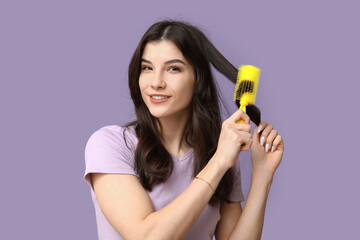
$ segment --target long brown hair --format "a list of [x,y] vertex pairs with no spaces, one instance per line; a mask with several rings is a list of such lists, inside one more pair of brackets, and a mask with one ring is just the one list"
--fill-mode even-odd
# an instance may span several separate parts
[[[130,126],[135,126],[135,131],[138,139],[138,143],[135,152],[135,168],[139,176],[139,180],[144,188],[151,191],[153,185],[166,181],[172,173],[173,166],[172,157],[162,144],[160,131],[157,126],[157,119],[152,116],[142,98],[139,86],[139,79],[141,64],[141,58],[146,44],[153,41],[170,40],[178,47],[187,61],[193,66],[195,79],[194,90],[189,119],[186,125],[184,137],[187,143],[194,148],[193,176],[195,177],[206,165],[216,151],[221,129],[221,120],[218,97],[218,93],[210,67],[210,63],[230,80],[236,83],[237,70],[213,45],[199,29],[186,22],[166,20],[153,24],[146,32],[140,41],[133,55],[129,65],[128,76],[130,92],[135,108],[137,121],[127,124],[125,129]],[[233,168],[230,168],[223,177],[209,203],[213,205],[219,202],[227,202],[233,187]],[[247,107],[249,118],[258,125],[260,121],[260,111],[254,106],[255,111]]]

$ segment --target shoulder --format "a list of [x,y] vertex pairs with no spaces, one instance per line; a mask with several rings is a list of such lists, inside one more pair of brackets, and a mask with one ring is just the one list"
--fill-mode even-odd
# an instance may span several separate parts
[[92,133],[88,140],[88,144],[94,142],[105,142],[109,144],[114,144],[123,143],[124,141],[128,142],[133,143],[137,141],[135,130],[133,126],[125,127],[117,125],[107,125],[98,129]]
[[91,185],[90,173],[110,173],[129,174],[136,175],[134,168],[134,155],[136,147],[136,135],[132,128],[127,128],[116,125],[108,125],[98,129],[91,134],[86,144],[85,151],[85,170],[84,179]]
[[91,134],[86,144],[85,151],[87,153],[101,152],[105,151],[109,153],[127,153],[127,154],[131,153],[135,150],[137,142],[137,136],[136,138],[135,130],[133,126],[127,127],[116,125],[107,125],[98,129]]
[[123,136],[123,134],[132,135],[136,136],[135,132],[135,128],[136,127],[132,126],[127,127],[113,124],[114,125],[107,125],[100,128],[93,133],[93,135],[102,135],[106,136],[111,135],[116,137],[117,136]]

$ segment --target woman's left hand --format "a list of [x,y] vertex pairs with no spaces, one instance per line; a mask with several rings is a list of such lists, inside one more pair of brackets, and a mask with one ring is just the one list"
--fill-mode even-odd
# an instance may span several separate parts
[[[272,178],[282,159],[284,148],[283,139],[278,133],[272,126],[265,122],[262,122],[255,128],[253,136],[253,141],[251,147],[251,155],[253,171],[254,175],[258,176],[260,174],[264,177],[268,177]],[[258,133],[258,128],[262,125],[260,133]]]

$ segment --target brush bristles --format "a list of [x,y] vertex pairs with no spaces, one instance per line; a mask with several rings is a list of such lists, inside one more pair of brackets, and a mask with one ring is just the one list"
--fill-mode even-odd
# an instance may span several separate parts
[[251,104],[255,104],[258,85],[260,74],[260,69],[251,65],[243,65],[239,68],[235,90],[234,97],[234,101],[238,101],[243,102],[239,104],[244,104],[246,105]]

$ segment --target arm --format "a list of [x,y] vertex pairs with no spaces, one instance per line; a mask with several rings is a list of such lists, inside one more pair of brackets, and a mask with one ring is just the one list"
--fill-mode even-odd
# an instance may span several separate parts
[[242,213],[242,207],[240,202],[234,202],[230,203],[224,203],[220,208],[220,213],[221,217],[218,223],[216,228],[215,233],[216,240],[227,240],[233,231]]
[[[132,175],[110,174],[94,173],[92,176],[93,187],[100,207],[106,218],[119,234],[125,239],[155,239],[159,240],[164,239],[182,239],[190,229],[196,221],[212,196],[212,190],[206,183],[196,178],[185,191],[165,207],[158,211],[154,212],[150,199],[145,191],[136,177]],[[218,184],[228,168],[222,166],[213,158],[198,175],[207,181],[215,188]]]
[[252,181],[249,193],[243,209],[242,211],[241,202],[236,202],[222,205],[220,210],[221,218],[217,226],[215,234],[217,240],[240,239],[260,239],[263,227],[264,218],[266,201],[269,193],[271,182],[266,182],[262,183],[258,181]]
[[267,198],[270,190],[272,180],[266,180],[262,181],[254,178],[251,183],[251,185],[247,199],[244,206],[244,209],[236,226],[229,239],[229,240],[238,239],[261,239],[262,232],[264,220],[265,210]]
[[[251,147],[251,157],[253,169],[251,180],[251,185],[247,199],[245,203],[243,212],[235,228],[231,234],[229,240],[238,239],[261,239],[261,236],[263,227],[266,203],[275,172],[279,165],[282,159],[284,148],[282,137],[271,126],[264,122],[261,123],[263,130],[261,136],[264,140],[260,142],[260,134],[257,126],[254,131],[253,141]],[[268,150],[273,147],[273,152]]]

